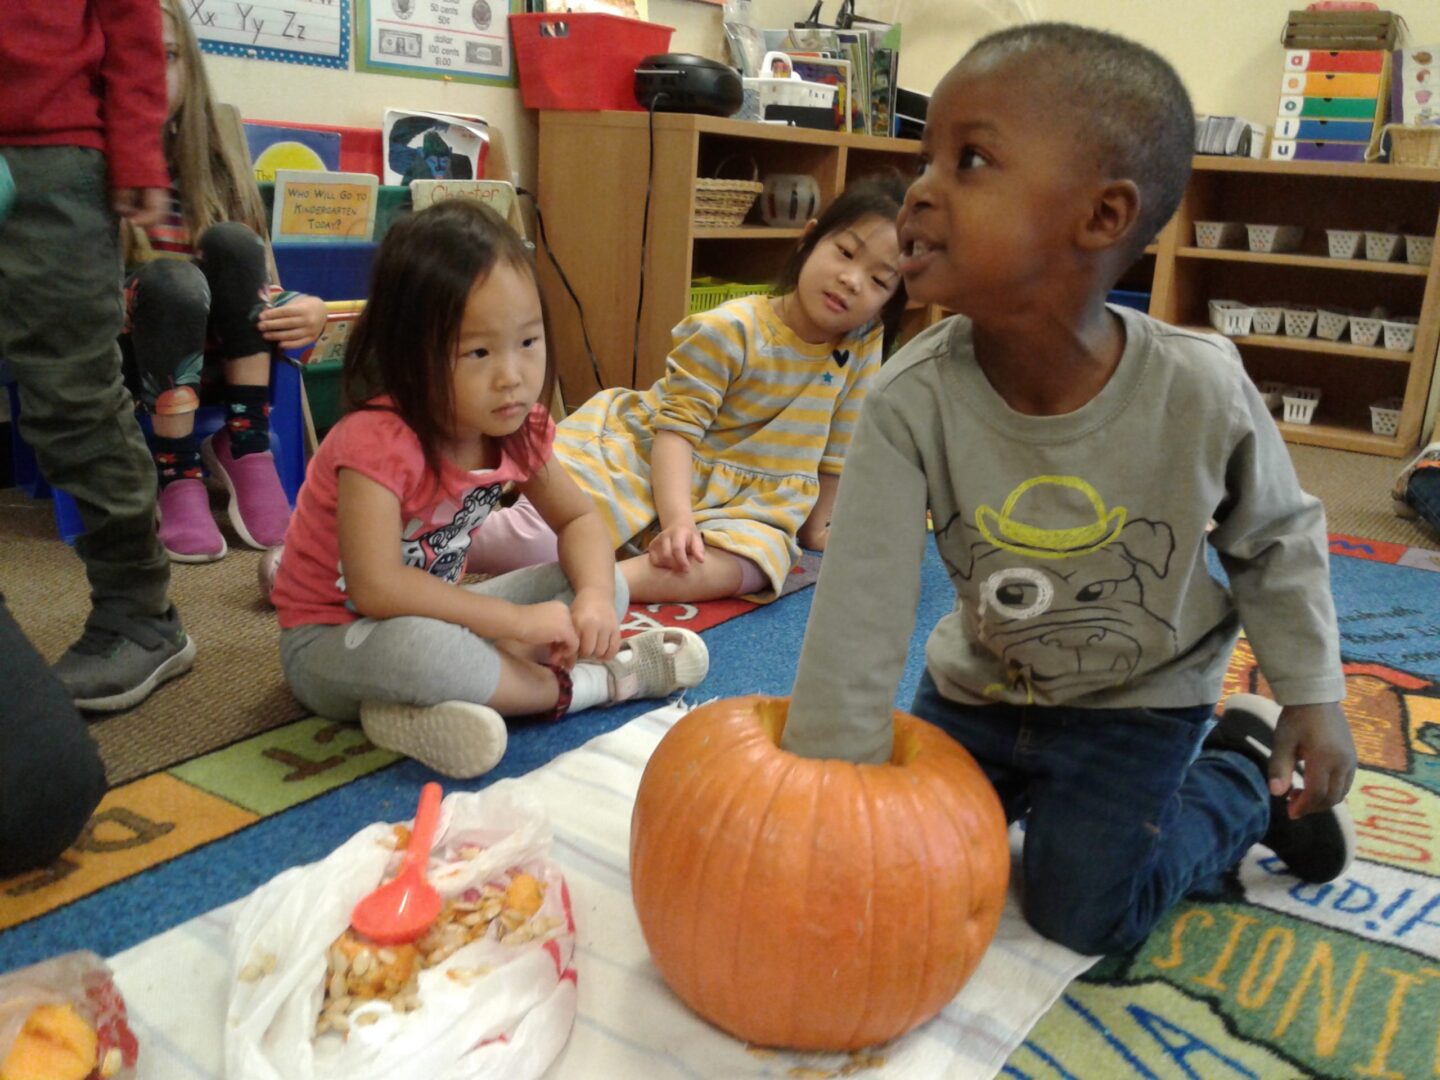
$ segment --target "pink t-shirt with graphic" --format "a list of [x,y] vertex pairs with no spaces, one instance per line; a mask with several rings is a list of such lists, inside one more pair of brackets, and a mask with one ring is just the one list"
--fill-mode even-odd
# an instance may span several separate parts
[[505,452],[497,469],[466,471],[444,460],[439,483],[427,467],[417,435],[390,409],[361,409],[345,416],[329,433],[311,462],[285,537],[285,548],[272,596],[282,629],[311,624],[342,625],[360,617],[349,601],[340,560],[337,515],[339,470],[352,469],[391,491],[400,502],[402,529],[397,539],[405,563],[455,584],[463,575],[473,535],[496,506],[507,482],[524,483],[551,455],[555,427],[544,405],[535,405],[520,432],[529,446],[528,465]]

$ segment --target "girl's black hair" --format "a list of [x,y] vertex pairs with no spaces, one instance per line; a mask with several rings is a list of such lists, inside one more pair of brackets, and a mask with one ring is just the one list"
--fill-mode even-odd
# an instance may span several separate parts
[[[417,434],[430,473],[440,476],[441,445],[453,429],[456,413],[452,393],[452,373],[465,306],[472,289],[502,263],[523,271],[536,281],[532,257],[518,234],[493,210],[469,199],[450,199],[402,218],[390,227],[380,245],[372,270],[369,298],[347,341],[341,375],[345,411],[390,408]],[[524,437],[530,426],[525,425],[502,441],[511,458],[529,462],[533,455]],[[554,385],[554,361],[547,348],[546,369],[540,402],[549,405]],[[372,401],[377,395],[388,395],[394,404],[385,407]]]
[[[796,290],[803,266],[822,239],[869,216],[895,221],[904,202],[909,180],[896,170],[888,170],[853,182],[821,213],[814,227],[802,239],[779,274],[774,285],[776,296]],[[888,355],[900,328],[900,321],[907,303],[906,289],[902,278],[893,295],[880,311],[884,332],[883,352]]]

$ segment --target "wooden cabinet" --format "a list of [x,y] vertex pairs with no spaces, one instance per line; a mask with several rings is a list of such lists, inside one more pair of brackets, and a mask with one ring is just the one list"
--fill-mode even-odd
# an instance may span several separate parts
[[[815,177],[826,203],[852,179],[889,168],[911,173],[919,145],[916,141],[800,129],[689,114],[543,111],[539,131],[539,198],[546,240],[579,299],[599,369],[598,381],[587,354],[578,310],[543,250],[536,256],[551,317],[552,347],[565,399],[572,409],[603,386],[647,387],[663,373],[673,327],[688,314],[690,279],[705,275],[759,283],[773,279],[802,234],[802,229],[766,227],[754,209],[744,224],[731,228],[703,228],[693,225],[695,177],[714,177],[728,158],[725,177],[743,177],[753,167],[758,180],[771,173],[804,173]],[[651,191],[648,230],[642,262],[641,241],[647,185]],[[931,313],[914,311],[912,322],[922,326]]]
[[[1269,161],[1197,156],[1193,177],[1178,213],[1162,233],[1156,249],[1150,314],[1177,325],[1209,329],[1208,300],[1225,298],[1255,304],[1283,301],[1364,313],[1381,306],[1392,316],[1418,316],[1413,349],[1405,352],[1321,338],[1255,334],[1234,338],[1252,379],[1320,388],[1323,396],[1311,424],[1279,423],[1288,441],[1399,457],[1411,452],[1420,438],[1440,334],[1440,242],[1426,264],[1330,258],[1326,229],[1365,230],[1440,237],[1440,170],[1402,166]],[[1305,238],[1300,251],[1278,254],[1196,247],[1195,221],[1221,221],[1304,226]],[[1403,402],[1397,433],[1383,436],[1371,432],[1370,404],[1397,398]]]

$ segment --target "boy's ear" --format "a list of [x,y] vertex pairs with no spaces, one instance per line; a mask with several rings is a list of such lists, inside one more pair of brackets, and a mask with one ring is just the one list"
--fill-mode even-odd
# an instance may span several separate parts
[[810,218],[803,227],[802,240],[809,236],[818,223],[818,218]]
[[1141,197],[1137,186],[1131,179],[1108,180],[1098,189],[1092,202],[1090,216],[1081,226],[1079,241],[1082,247],[1095,250],[1112,247],[1124,241],[1135,227],[1141,208]]

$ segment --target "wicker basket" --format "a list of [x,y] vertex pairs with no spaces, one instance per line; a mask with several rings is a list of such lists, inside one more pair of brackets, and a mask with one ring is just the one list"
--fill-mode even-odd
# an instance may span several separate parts
[[1382,129],[1381,144],[1388,137],[1390,145],[1390,163],[1394,165],[1411,166],[1440,167],[1440,125],[1414,125],[1388,124]]
[[[698,178],[694,181],[695,187],[694,225],[698,227],[717,228],[734,227],[741,224],[764,187],[758,179],[759,172],[757,164],[752,160],[747,160],[750,180],[738,179]],[[726,158],[719,163],[715,171],[722,174],[733,159]]]

